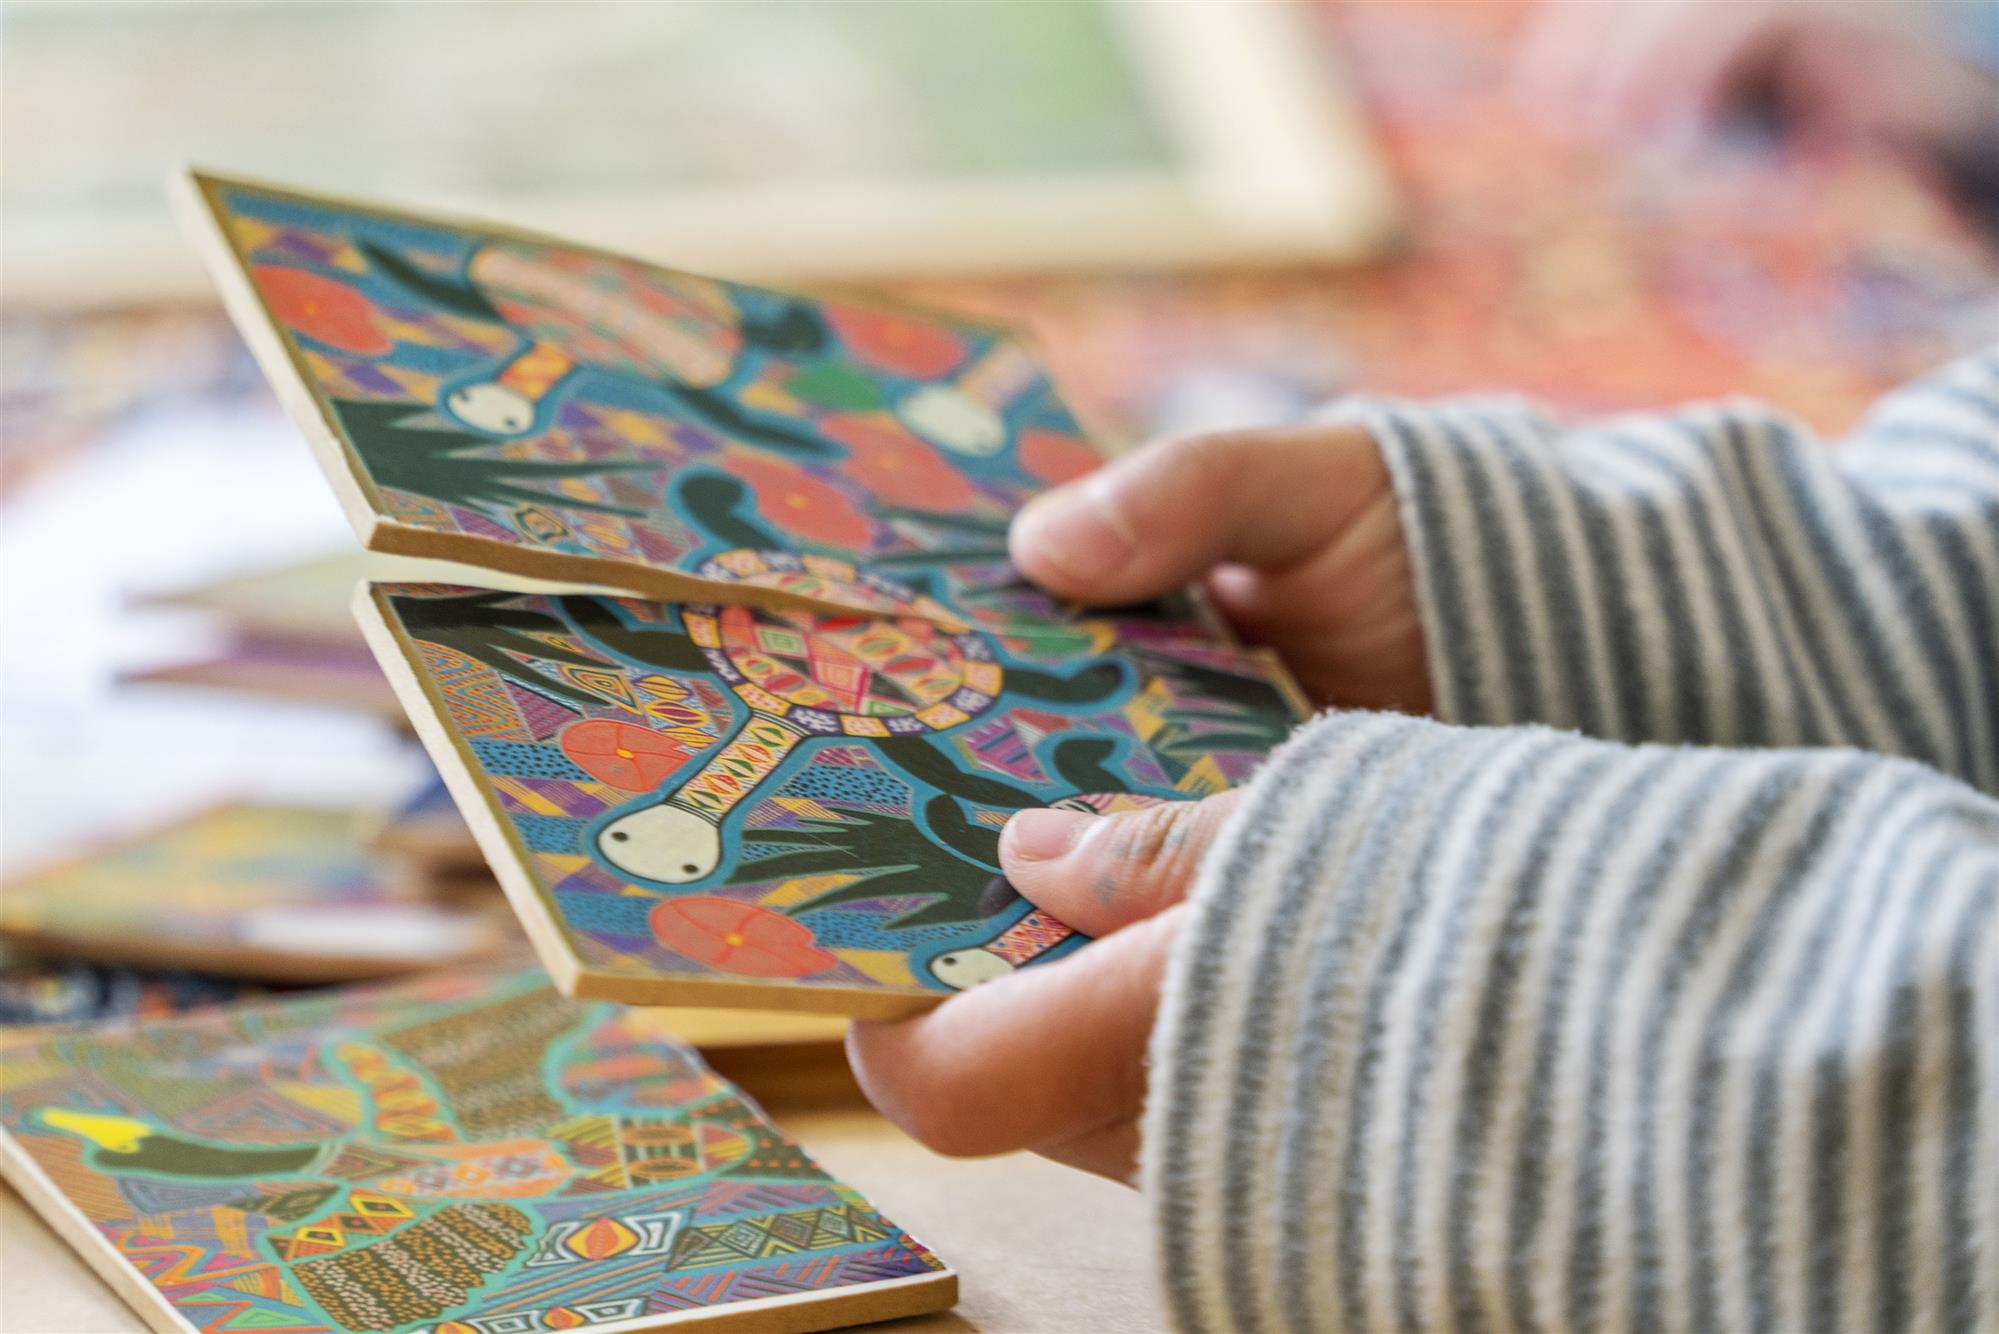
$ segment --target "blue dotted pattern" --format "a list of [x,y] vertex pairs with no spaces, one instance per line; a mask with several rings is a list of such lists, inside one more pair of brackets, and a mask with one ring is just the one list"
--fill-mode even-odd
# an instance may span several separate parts
[[584,823],[570,818],[520,814],[511,817],[516,829],[527,846],[534,851],[575,856],[583,852],[580,835]]
[[898,930],[884,929],[884,915],[873,909],[828,909],[800,914],[798,920],[810,927],[823,947],[916,952],[933,945],[961,944],[979,940],[992,933],[992,928],[979,924],[958,923]]
[[796,845],[754,842],[745,841],[739,850],[739,860],[744,863],[748,863],[798,850]]
[[627,936],[650,937],[647,915],[660,900],[654,897],[582,892],[558,893],[562,916],[572,926],[589,932]]
[[469,744],[487,772],[514,776],[573,781],[590,781],[590,775],[563,756],[554,746],[493,740],[475,740]]
[[798,772],[785,786],[784,793],[824,802],[862,804],[906,805],[909,799],[909,787],[880,769],[827,765],[813,765]]

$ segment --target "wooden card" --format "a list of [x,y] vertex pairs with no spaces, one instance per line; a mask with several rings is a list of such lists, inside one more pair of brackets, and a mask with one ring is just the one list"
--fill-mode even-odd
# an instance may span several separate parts
[[0,1164],[10,1182],[155,1330],[423,1334],[632,1334],[651,1330],[810,1331],[943,1309],[956,1300],[956,1277],[918,1242],[824,1170],[646,1012],[561,999],[537,972],[442,974],[388,988],[349,989],[218,1010],[153,1024],[64,1032],[10,1048],[0,1100]]
[[[532,578],[607,587],[651,598],[822,605],[863,596],[862,609],[903,611],[852,581],[828,582],[820,558],[925,589],[1007,585],[1006,523],[1028,497],[1099,462],[1027,344],[1013,331],[911,311],[808,298],[668,270],[571,244],[479,224],[416,216],[207,175],[188,177],[183,201],[233,317],[315,450],[365,545],[373,551],[442,558]],[[1046,613],[1047,601],[1017,587],[1011,595]]]
[[1085,940],[1022,901],[997,870],[998,831],[1012,810],[1052,804],[1101,811],[1207,795],[1242,781],[1295,722],[1299,708],[1272,662],[1171,623],[1104,617],[1040,623],[982,606],[954,630],[929,619],[522,594],[440,585],[368,585],[356,602],[364,630],[548,969],[567,993],[646,1004],[815,1009],[866,1017],[906,1013],[1020,966],[1070,953]]
[[242,804],[211,809],[166,827],[136,835],[13,879],[0,896],[0,938],[34,949],[105,962],[184,967],[276,980],[310,982],[386,976],[489,954],[514,937],[503,917],[408,900],[392,891],[360,846],[358,816],[348,811]]

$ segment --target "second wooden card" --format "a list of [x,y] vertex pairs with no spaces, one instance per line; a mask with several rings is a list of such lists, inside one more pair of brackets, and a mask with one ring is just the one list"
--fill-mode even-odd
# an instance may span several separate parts
[[1242,781],[1296,719],[1294,701],[1267,660],[1165,622],[1096,618],[1028,627],[1007,618],[953,628],[926,619],[531,595],[440,585],[370,585],[359,603],[363,626],[548,966],[565,991],[644,1004],[706,1004],[829,1010],[862,1017],[906,1013],[966,987],[1079,948],[1084,939],[1023,901],[998,872],[999,830],[1013,810],[1049,804],[1101,811],[1206,795]]

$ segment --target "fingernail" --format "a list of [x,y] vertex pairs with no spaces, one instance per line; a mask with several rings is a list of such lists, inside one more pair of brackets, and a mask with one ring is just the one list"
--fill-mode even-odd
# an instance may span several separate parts
[[1087,581],[1111,574],[1131,558],[1135,549],[1108,498],[1109,478],[1100,473],[1064,489],[1034,498],[1020,514],[1016,526],[1022,546],[1074,578]]
[[1089,824],[1097,817],[1083,812],[1042,808],[1032,808],[1017,812],[1008,821],[1002,832],[1002,856],[1024,861],[1051,861],[1066,855],[1075,845]]

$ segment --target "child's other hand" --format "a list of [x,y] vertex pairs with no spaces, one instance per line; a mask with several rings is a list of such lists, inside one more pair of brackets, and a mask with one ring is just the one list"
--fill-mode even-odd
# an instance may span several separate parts
[[1129,1184],[1136,1169],[1146,1085],[1145,1057],[1167,964],[1201,860],[1239,798],[1236,792],[1213,797],[1108,816],[1058,810],[1024,810],[1008,821],[1000,846],[1002,868],[1025,897],[1098,940],[1076,955],[1019,972],[959,995],[921,1017],[892,1023],[856,1022],[848,1035],[848,1056],[867,1096],[885,1115],[933,1150],[954,1156],[1028,1150]]
[[1275,648],[1317,704],[1427,712],[1432,705],[1410,565],[1386,468],[1374,440],[1360,427],[1317,425],[1210,435],[1154,443],[1033,501],[1015,518],[1010,543],[1014,562],[1030,578],[1052,592],[1096,607],[1136,602],[1203,580],[1215,604],[1247,640]]

